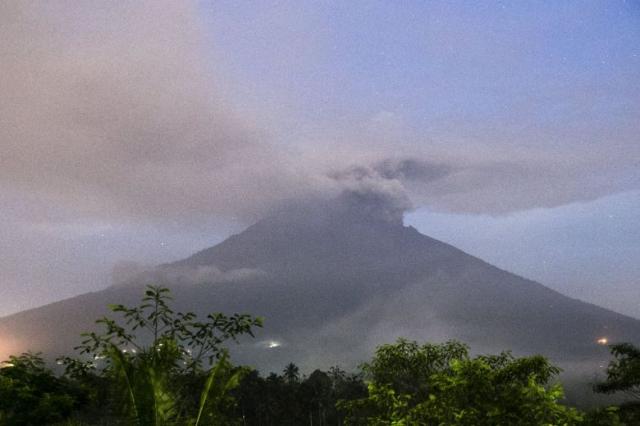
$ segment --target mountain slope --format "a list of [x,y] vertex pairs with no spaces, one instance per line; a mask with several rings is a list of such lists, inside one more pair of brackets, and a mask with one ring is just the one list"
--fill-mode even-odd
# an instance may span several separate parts
[[[138,301],[142,286],[149,281],[172,285],[178,308],[203,313],[214,311],[250,313],[266,317],[265,328],[255,341],[239,346],[235,352],[236,360],[268,369],[280,369],[286,362],[293,361],[305,367],[326,367],[337,363],[352,366],[368,357],[375,346],[402,336],[423,340],[461,339],[480,352],[511,349],[518,353],[543,353],[567,365],[597,365],[607,358],[607,349],[596,344],[597,338],[605,336],[612,341],[640,341],[640,321],[562,295],[537,283],[496,268],[449,245],[423,235],[412,228],[403,226],[400,219],[383,215],[342,202],[314,203],[275,214],[217,245],[185,259],[137,276],[128,285],[116,286],[0,319],[0,346],[13,352],[30,349],[56,355],[67,351],[79,342],[79,333],[90,329],[94,319],[106,313],[106,304],[113,303],[133,304]],[[277,341],[281,346],[269,349],[267,341]]]

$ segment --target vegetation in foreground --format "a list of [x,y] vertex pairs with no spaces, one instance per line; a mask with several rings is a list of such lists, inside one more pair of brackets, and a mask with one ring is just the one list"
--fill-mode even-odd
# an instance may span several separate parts
[[103,333],[86,333],[77,358],[64,357],[58,360],[65,372],[57,376],[48,368],[40,354],[27,353],[9,358],[0,369],[0,425],[317,425],[407,425],[640,425],[640,349],[628,343],[610,346],[613,358],[607,370],[607,380],[593,387],[596,392],[609,393],[624,392],[631,398],[629,403],[586,413],[562,404],[563,390],[555,378],[560,371],[541,356],[516,358],[509,352],[471,357],[467,345],[454,341],[438,344],[425,344],[404,340],[379,347],[371,361],[362,365],[359,373],[349,374],[337,367],[326,371],[317,370],[303,378],[294,364],[287,365],[282,373],[263,377],[254,369],[231,365],[225,345],[243,335],[253,336],[254,329],[262,326],[262,319],[247,315],[214,313],[201,320],[192,313],[173,312],[168,288],[148,286],[139,306],[132,308],[121,305],[110,306],[121,319],[102,318],[96,322],[103,326]]

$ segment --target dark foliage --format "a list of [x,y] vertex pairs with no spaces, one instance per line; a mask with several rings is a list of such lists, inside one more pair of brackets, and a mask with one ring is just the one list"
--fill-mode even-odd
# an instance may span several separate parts
[[558,400],[564,396],[559,385],[547,386],[549,381],[560,371],[541,356],[516,358],[507,352],[497,355],[470,357],[466,346],[457,342],[421,345],[401,339],[396,344],[380,346],[371,362],[363,366],[370,380],[368,397],[353,401],[344,401],[339,404],[347,413],[345,425],[455,425],[482,426],[505,425],[574,425],[582,422],[582,416],[577,410],[561,405]]
[[312,424],[318,426],[343,424],[345,416],[336,409],[336,405],[339,400],[350,400],[364,397],[366,393],[366,386],[360,374],[349,374],[336,367],[326,371],[316,370],[308,376],[299,378],[297,365],[288,364],[281,375],[273,373],[264,378],[255,370],[245,376],[238,387],[232,393],[236,399],[235,415],[242,420],[242,424],[267,426]]
[[371,361],[362,365],[361,373],[350,374],[336,367],[303,375],[294,363],[288,363],[280,374],[272,373],[263,378],[257,370],[232,366],[222,345],[262,324],[261,320],[248,315],[211,314],[201,322],[193,313],[176,313],[171,309],[168,289],[148,286],[141,304],[132,308],[121,305],[112,305],[112,310],[122,316],[121,321],[103,317],[97,322],[105,327],[104,333],[88,333],[80,349],[85,358],[60,358],[66,370],[60,377],[48,369],[40,355],[29,353],[11,357],[0,367],[0,426],[60,425],[253,425],[257,426],[330,425],[454,425],[461,426],[538,425],[628,426],[640,424],[640,363],[640,349],[630,344],[612,345],[611,351],[614,358],[607,371],[607,380],[595,386],[595,390],[604,393],[625,392],[634,398],[633,402],[583,413],[561,404],[562,388],[552,381],[560,371],[542,356],[515,357],[509,352],[471,357],[467,345],[454,341],[438,344],[423,344],[401,339],[397,343],[380,346]]
[[89,402],[82,386],[78,383],[65,377],[56,377],[46,366],[39,354],[25,353],[19,356],[13,356],[2,364],[0,371],[0,424],[10,426],[48,424],[65,420],[76,410],[84,406]]
[[595,391],[603,393],[608,393],[623,392],[640,402],[640,348],[628,343],[623,343],[610,346],[610,351],[614,358],[610,363],[607,369],[607,380],[595,386]]
[[609,394],[618,393],[623,393],[630,397],[631,401],[621,405],[617,411],[621,420],[626,424],[633,425],[640,424],[640,348],[629,343],[622,343],[609,346],[613,359],[609,364],[606,372],[607,376],[606,380],[595,385],[594,389],[596,392]]

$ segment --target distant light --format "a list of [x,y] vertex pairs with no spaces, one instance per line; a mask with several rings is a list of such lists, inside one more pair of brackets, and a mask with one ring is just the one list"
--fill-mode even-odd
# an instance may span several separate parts
[[276,348],[281,346],[281,343],[276,341],[269,341],[267,345],[267,348],[272,349],[272,348]]
[[14,367],[14,364],[12,363],[6,362],[2,362],[4,363],[0,363],[0,368],[7,368]]
[[601,345],[607,345],[608,343],[608,339],[605,337],[601,338],[600,337],[597,341],[598,344]]
[[270,338],[272,339],[266,339],[256,343],[256,347],[257,346],[263,349],[274,349],[285,346],[287,345],[281,340],[277,340],[274,338]]

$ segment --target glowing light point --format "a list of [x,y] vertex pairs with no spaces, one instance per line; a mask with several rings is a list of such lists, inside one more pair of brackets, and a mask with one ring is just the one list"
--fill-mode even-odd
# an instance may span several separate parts
[[608,343],[608,339],[605,337],[601,338],[600,337],[597,341],[598,344],[601,345],[607,345]]
[[272,348],[276,348],[282,345],[279,342],[275,341],[269,341],[267,345],[267,348],[272,349]]

